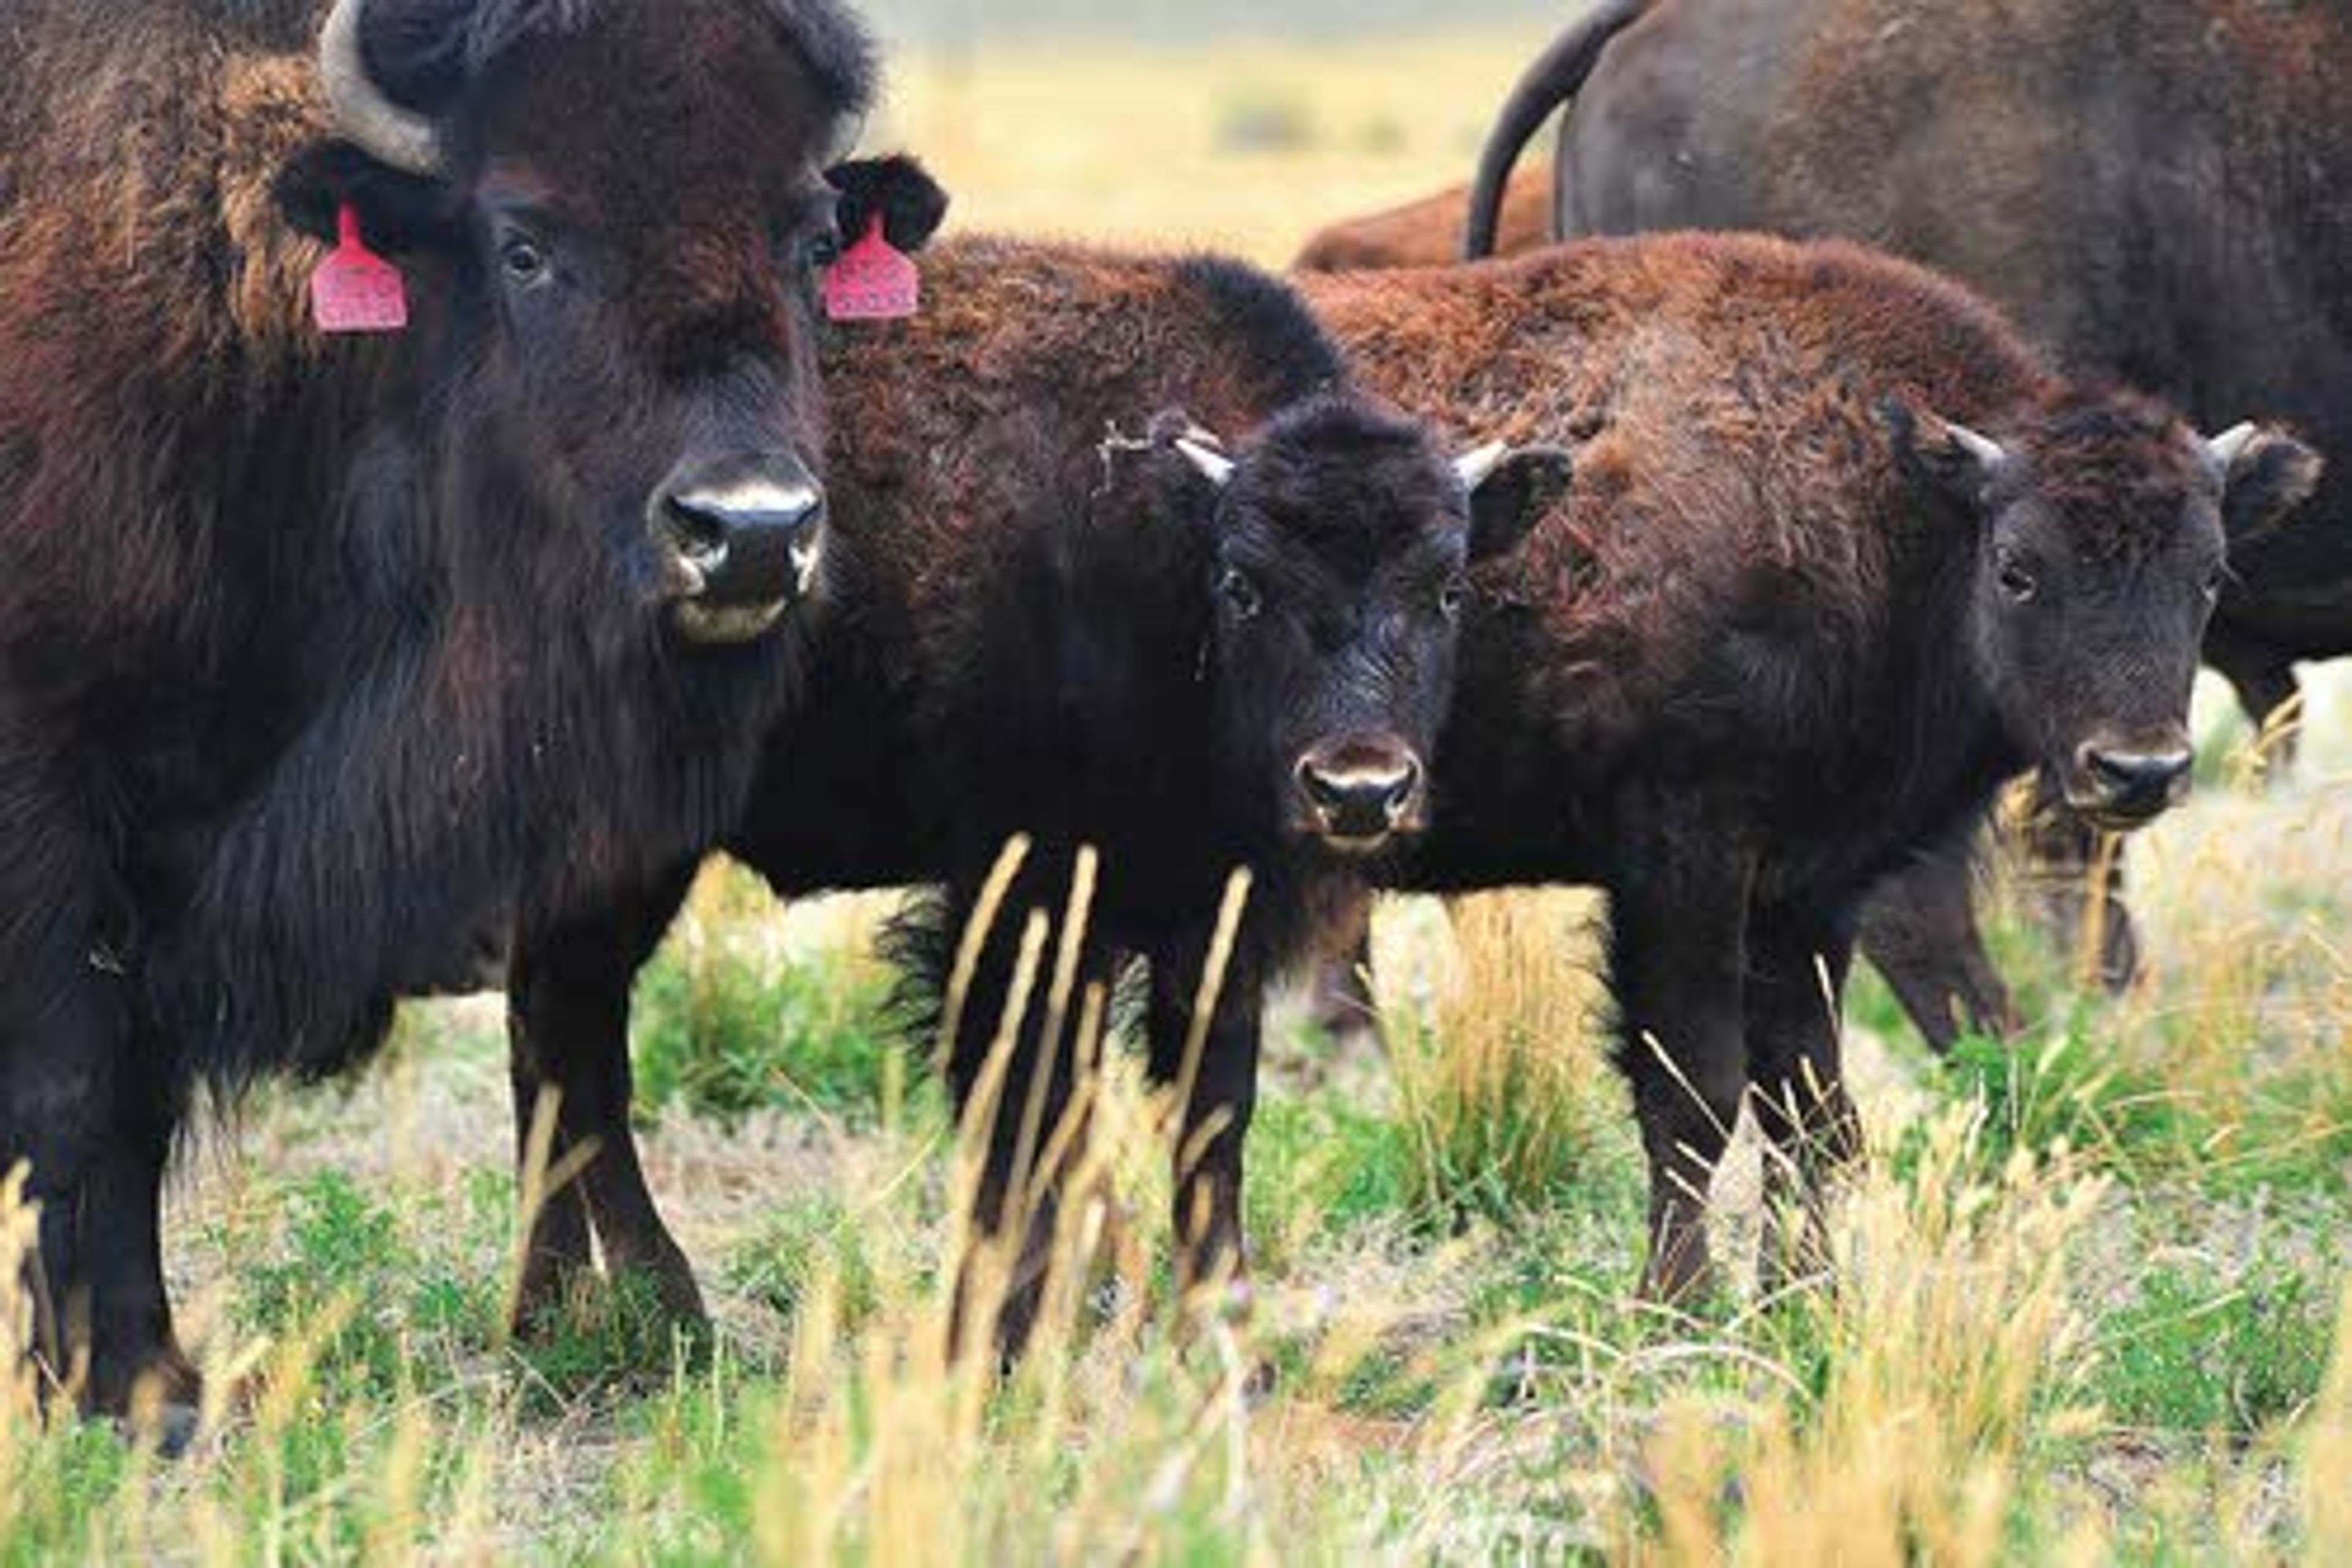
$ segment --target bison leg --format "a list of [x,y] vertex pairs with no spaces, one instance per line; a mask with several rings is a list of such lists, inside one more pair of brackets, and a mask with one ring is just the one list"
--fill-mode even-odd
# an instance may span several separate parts
[[[1767,1255],[1769,1280],[1793,1264],[1815,1271],[1827,1263],[1822,1201],[1829,1177],[1859,1159],[1864,1146],[1859,1119],[1843,1077],[1841,1038],[1843,996],[1853,946],[1853,920],[1799,907],[1754,910],[1748,926],[1749,966],[1745,1002],[1749,1072],[1759,1126],[1768,1142],[1764,1185],[1769,1235],[1780,1231]],[[1801,1215],[1793,1236],[1781,1228]]]
[[1327,1032],[1336,1046],[1349,1053],[1367,1048],[1377,1053],[1382,1047],[1378,1005],[1371,990],[1370,894],[1367,891],[1331,911],[1311,973],[1309,1005],[1311,1020]]
[[1878,886],[1867,905],[1860,940],[1863,952],[1886,980],[1912,1022],[1937,1055],[1948,1054],[1964,1030],[1998,1037],[2014,1033],[2020,1023],[2013,1001],[1986,948],[1975,914],[1973,876],[1967,850],[1953,847],[1924,852],[1910,867]]
[[[2218,626],[2210,628],[2203,648],[2204,660],[2230,683],[2247,717],[2266,734],[2283,719],[2283,710],[2301,694],[2291,657],[2272,647],[2232,634]],[[2269,750],[2270,767],[2264,776],[2278,777],[2293,765],[2298,746],[2300,725],[2278,730]]]
[[[950,1084],[965,1132],[981,1137],[980,1163],[969,1202],[973,1248],[961,1267],[950,1336],[960,1355],[972,1321],[992,1321],[996,1353],[1008,1367],[1024,1352],[1042,1312],[1066,1183],[1083,1158],[1089,1111],[1079,1087],[1094,1071],[1101,1031],[1087,1032],[1089,996],[1106,997],[1118,960],[1093,929],[1076,933],[1077,953],[1062,953],[1072,863],[1068,857],[1034,853],[986,933],[959,1010],[948,1060]],[[949,900],[950,930],[961,936],[971,919],[975,900],[961,892]],[[1071,981],[1066,993],[1056,984],[1065,972]]]
[[83,1200],[84,1263],[89,1295],[91,1355],[88,1400],[94,1409],[111,1414],[134,1413],[147,1398],[157,1401],[167,1442],[192,1431],[194,1411],[201,1402],[201,1379],[176,1342],[163,1268],[161,1222],[162,1188],[174,1134],[184,1114],[183,1099],[174,1082],[131,1079],[127,1073],[118,1079],[113,1124],[93,1165]]
[[[593,918],[519,939],[509,984],[509,1062],[524,1191],[551,1172],[559,1178],[577,1164],[576,1176],[549,1184],[530,1222],[515,1316],[520,1329],[542,1321],[589,1268],[591,1226],[611,1277],[643,1279],[664,1312],[678,1325],[702,1325],[708,1317],[690,1264],[664,1223],[646,1181],[630,1123],[633,1086],[627,1034],[630,993],[636,973],[656,946],[685,896],[692,873],[688,867],[641,897]],[[541,1170],[532,1170],[534,1130],[544,1099],[554,1096],[553,1136]]]
[[1708,1188],[1737,1120],[1748,1078],[1743,1026],[1746,909],[1751,871],[1744,858],[1727,855],[1710,842],[1718,831],[1702,821],[1680,820],[1630,841],[1631,852],[1611,885],[1611,982],[1620,1012],[1617,1061],[1630,1081],[1650,1173],[1650,1248],[1643,1290],[1657,1300],[1685,1302],[1706,1292],[1714,1283],[1706,1232]]
[[0,1177],[26,1165],[25,1198],[39,1205],[37,1246],[24,1265],[34,1311],[34,1352],[53,1390],[69,1386],[86,1357],[105,1367],[121,1364],[133,1348],[93,1342],[114,1327],[110,1314],[92,1295],[93,1268],[114,1247],[137,1244],[89,1222],[90,1185],[109,1151],[115,1088],[126,1054],[129,1009],[117,956],[100,951],[102,927],[94,893],[108,884],[106,862],[26,737],[9,726],[17,716],[0,705],[0,798],[10,802],[12,817],[0,836]]
[[2016,848],[2026,867],[2045,933],[2059,952],[2076,955],[2080,979],[2086,984],[2094,973],[2108,993],[2120,994],[2133,984],[2138,972],[2139,948],[2135,926],[2125,899],[2125,870],[2121,846],[2105,844],[2100,834],[2066,807],[2047,778],[2037,781],[2032,804],[2025,821],[2015,831]]
[[1247,1300],[1247,1264],[1242,1210],[1244,1145],[1255,1110],[1263,1017],[1263,967],[1244,941],[1219,981],[1214,1007],[1194,1059],[1187,1059],[1211,931],[1202,926],[1151,952],[1150,1069],[1154,1084],[1174,1089],[1181,1098],[1174,1162],[1173,1214],[1180,1293],[1191,1310],[1223,1298],[1237,1304]]

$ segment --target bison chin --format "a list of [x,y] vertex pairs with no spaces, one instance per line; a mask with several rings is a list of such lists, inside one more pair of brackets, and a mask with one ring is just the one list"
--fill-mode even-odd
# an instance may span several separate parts
[[784,600],[763,605],[732,605],[688,601],[677,605],[673,618],[681,636],[689,642],[708,646],[735,646],[756,640],[776,626],[793,607],[793,600]]

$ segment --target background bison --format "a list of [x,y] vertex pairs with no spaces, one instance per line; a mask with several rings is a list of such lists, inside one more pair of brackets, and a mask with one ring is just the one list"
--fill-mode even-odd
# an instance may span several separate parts
[[[822,512],[812,289],[837,237],[823,163],[871,78],[864,36],[827,4],[541,6],[347,0],[324,20],[315,65],[297,7],[37,5],[12,16],[0,267],[0,1167],[28,1160],[42,1217],[35,1278],[46,1363],[61,1377],[86,1350],[89,1398],[117,1410],[144,1372],[186,1398],[194,1376],[174,1345],[160,1269],[158,1186],[193,1084],[331,1072],[373,1045],[396,995],[447,974],[462,934],[512,914],[529,930],[592,891],[688,852],[733,817],[793,662],[755,638],[810,587]],[[409,330],[373,340],[322,340],[309,321],[305,287],[344,214],[406,273]]]

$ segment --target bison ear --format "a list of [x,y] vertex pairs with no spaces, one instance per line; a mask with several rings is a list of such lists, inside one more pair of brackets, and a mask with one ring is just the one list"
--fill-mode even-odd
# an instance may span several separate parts
[[461,237],[450,215],[447,188],[436,180],[392,168],[348,141],[332,140],[314,143],[293,154],[280,169],[274,184],[274,197],[289,223],[299,232],[331,245],[338,238],[338,213],[347,203],[358,212],[367,246],[386,255],[396,256],[453,246]]
[[2010,458],[1999,443],[1972,430],[1892,398],[1881,405],[1881,413],[1889,424],[1896,456],[1906,472],[1971,509],[1980,506],[1994,479],[2007,467]]
[[852,242],[866,234],[876,214],[881,216],[886,238],[893,247],[907,254],[920,250],[933,237],[945,218],[950,197],[915,158],[900,155],[884,158],[854,160],[829,168],[825,179],[838,191],[837,219],[843,236]]
[[2276,428],[2242,425],[2210,439],[2205,445],[2223,483],[2223,526],[2233,545],[2279,522],[2315,491],[2325,466],[2318,453]]
[[1517,550],[1535,526],[1572,487],[1573,461],[1567,450],[1549,447],[1517,449],[1483,448],[1457,461],[1456,470],[1469,490],[1472,515],[1467,553],[1472,561],[1490,560]]

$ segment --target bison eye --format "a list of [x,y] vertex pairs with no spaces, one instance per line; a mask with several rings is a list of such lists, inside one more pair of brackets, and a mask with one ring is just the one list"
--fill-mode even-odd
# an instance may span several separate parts
[[1236,568],[1228,567],[1222,574],[1217,584],[1218,594],[1235,620],[1246,620],[1255,616],[1261,607],[1261,599],[1256,587],[1245,574]]
[[542,280],[548,271],[548,262],[545,253],[535,241],[516,237],[502,243],[499,251],[500,266],[509,282],[518,287],[530,287]]
[[2015,557],[2004,554],[1998,563],[1997,576],[2002,591],[2014,602],[2021,604],[2031,601],[2035,595],[2038,586],[2035,577],[2023,563]]
[[2208,600],[2217,600],[2224,589],[2230,574],[2226,563],[2217,563],[2209,571],[2201,585],[2203,594]]
[[1440,589],[1437,601],[1440,613],[1450,621],[1458,618],[1467,596],[1467,583],[1464,578],[1456,577],[1447,581]]

